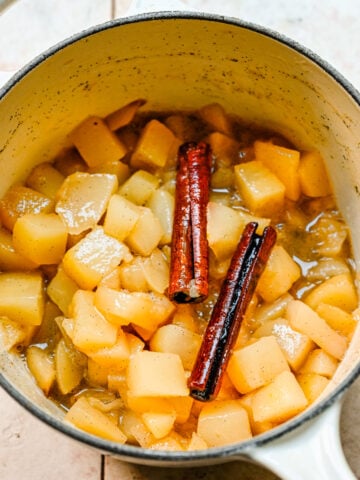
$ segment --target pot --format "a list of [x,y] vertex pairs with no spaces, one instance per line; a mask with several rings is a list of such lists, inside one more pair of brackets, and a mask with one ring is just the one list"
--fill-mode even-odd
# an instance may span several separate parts
[[[356,266],[360,272],[360,165],[359,161],[360,95],[342,76],[314,54],[275,32],[231,18],[188,12],[175,11],[135,15],[105,23],[74,36],[50,49],[16,74],[0,91],[0,195],[4,194],[10,185],[25,178],[35,164],[49,160],[65,145],[67,133],[85,117],[91,114],[105,116],[118,106],[139,98],[146,98],[148,108],[157,110],[195,108],[211,102],[219,102],[229,112],[279,132],[289,138],[301,149],[317,146],[324,156],[340,209],[350,229]],[[0,350],[0,385],[23,406],[43,421],[66,435],[101,451],[125,461],[156,466],[185,466],[206,465],[239,459],[260,462],[279,475],[289,479],[355,479],[347,464],[340,446],[338,424],[343,394],[360,372],[360,331],[358,327],[347,352],[328,388],[317,402],[303,413],[280,426],[248,441],[204,451],[184,452],[161,452],[112,442],[91,436],[64,423],[62,411],[38,390],[20,358]]]

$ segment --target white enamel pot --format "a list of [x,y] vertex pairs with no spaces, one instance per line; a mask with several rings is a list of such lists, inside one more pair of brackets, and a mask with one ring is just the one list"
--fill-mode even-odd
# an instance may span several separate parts
[[[147,98],[147,108],[156,110],[196,108],[211,102],[220,102],[227,111],[280,132],[289,138],[300,148],[317,147],[324,156],[340,209],[350,228],[356,265],[360,271],[360,96],[344,78],[311,52],[273,32],[231,18],[188,12],[164,12],[131,16],[94,27],[59,44],[36,59],[13,77],[0,91],[0,196],[12,184],[24,178],[35,164],[51,159],[66,142],[66,134],[88,114],[104,116],[118,107],[137,98]],[[204,451],[184,452],[159,452],[95,438],[62,422],[63,412],[42,395],[20,359],[3,351],[0,352],[0,383],[17,401],[43,421],[68,436],[120,459],[141,464],[176,467],[213,464],[241,459],[262,463],[283,478],[294,480],[307,479],[334,480],[355,478],[346,463],[339,440],[339,414],[343,394],[360,372],[360,332],[358,328],[344,359],[341,363],[330,386],[318,402],[302,414],[274,429],[245,442]]]

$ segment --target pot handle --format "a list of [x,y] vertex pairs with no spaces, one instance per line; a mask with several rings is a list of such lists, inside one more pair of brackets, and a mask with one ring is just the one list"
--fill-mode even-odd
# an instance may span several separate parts
[[318,480],[357,480],[350,468],[344,455],[340,438],[340,416],[342,404],[342,400],[336,402],[300,429],[293,432],[275,441],[260,447],[249,453],[251,460],[263,465],[282,478],[288,480],[306,480],[314,478]]

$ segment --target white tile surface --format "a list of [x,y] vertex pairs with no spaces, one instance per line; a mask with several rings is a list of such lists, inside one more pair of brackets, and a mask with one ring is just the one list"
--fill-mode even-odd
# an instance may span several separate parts
[[[57,479],[76,480],[141,480],[166,479],[177,480],[201,478],[206,480],[225,479],[270,480],[275,478],[271,473],[267,474],[252,465],[236,464],[188,471],[164,470],[161,475],[157,469],[127,465],[107,458],[102,472],[100,455],[63,437],[38,421],[20,407],[0,389],[0,480],[53,480]],[[274,0],[268,1],[254,0],[178,0],[184,7],[233,16],[277,30],[310,48],[341,71],[347,79],[360,89],[360,2],[356,0]],[[20,0],[0,16],[0,84],[7,80],[9,76],[36,55],[60,40],[91,25],[110,19],[112,15],[121,16],[127,13],[132,0]],[[360,422],[358,412],[360,393],[360,379],[350,390],[344,408],[342,423],[342,437],[346,454],[355,473],[360,479]],[[136,1],[143,5],[145,0]]]

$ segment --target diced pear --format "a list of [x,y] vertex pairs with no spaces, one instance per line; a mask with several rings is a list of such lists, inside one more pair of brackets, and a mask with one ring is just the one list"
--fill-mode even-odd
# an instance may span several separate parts
[[296,150],[287,148],[268,142],[258,140],[254,142],[254,147],[255,159],[261,162],[274,173],[285,186],[285,196],[293,201],[298,201],[300,194],[300,183],[299,176],[300,152]]
[[[219,167],[211,174],[211,188],[215,190],[220,189],[232,189],[234,182],[234,176],[232,167]],[[219,192],[213,192],[218,196],[214,197],[219,199]],[[214,196],[209,199],[213,200]],[[218,203],[224,203],[218,201]]]
[[109,128],[113,131],[117,130],[127,125],[132,122],[138,110],[147,102],[143,99],[138,99],[133,101],[118,109],[106,116],[105,121]]
[[134,227],[139,218],[140,214],[138,207],[124,197],[116,194],[110,198],[104,221],[104,229],[105,233],[114,237],[121,241],[122,241],[127,237]]
[[[125,397],[127,407],[137,413],[142,414],[146,412],[171,414],[175,413],[175,409],[170,402],[170,398],[157,397],[145,396],[147,397],[135,396],[131,395],[128,391]],[[184,396],[179,398],[185,398]]]
[[170,129],[169,129],[162,123],[155,119],[151,119],[145,126],[138,141],[136,148],[131,157],[131,166],[135,168],[141,168],[145,166],[151,167],[153,168],[164,167],[167,163],[176,141],[176,138]]
[[65,252],[68,234],[64,223],[58,215],[51,213],[40,213],[36,214],[26,214],[22,216],[16,221],[13,231],[13,244],[16,251],[31,261],[40,265],[51,265],[60,263]]
[[103,366],[99,364],[89,357],[87,364],[87,369],[86,378],[91,386],[98,386],[107,387],[108,382],[109,368]]
[[188,304],[178,304],[175,312],[172,318],[172,322],[173,324],[181,327],[193,332],[197,333],[197,327],[195,319],[196,318],[196,314],[192,305]]
[[323,376],[313,373],[302,373],[297,376],[297,380],[303,391],[309,403],[310,404],[314,402],[320,395],[325,389],[328,385],[330,381],[329,379]]
[[47,162],[38,165],[33,168],[26,180],[26,185],[42,194],[51,199],[55,199],[57,193],[63,182],[65,178],[54,166]]
[[306,361],[300,370],[300,373],[313,373],[324,376],[324,377],[331,378],[335,372],[338,366],[338,360],[320,348],[317,348],[310,353]]
[[89,433],[111,441],[117,442],[122,444],[126,442],[127,438],[117,425],[107,416],[96,408],[90,405],[89,401],[83,396],[74,403],[65,416],[65,420],[79,428]]
[[102,227],[96,227],[74,246],[68,250],[63,258],[63,267],[65,272],[78,284],[80,288],[90,290],[97,286],[101,279],[119,265],[123,259],[129,257],[129,250],[123,243],[105,233]]
[[104,162],[115,160],[119,160],[123,158],[127,152],[126,148],[115,134],[110,129],[100,117],[94,116],[90,116],[78,125],[69,135],[70,140],[75,146],[89,167],[93,167]]
[[64,315],[68,315],[68,309],[73,296],[78,289],[79,288],[74,280],[71,279],[65,272],[61,265],[60,265],[55,276],[51,280],[48,285],[47,290],[47,294],[51,299],[60,309]]
[[93,168],[89,168],[88,172],[94,174],[106,174],[115,175],[118,181],[118,184],[121,185],[129,178],[131,174],[130,167],[125,163],[119,160],[114,160],[102,163]]
[[101,348],[93,352],[88,353],[89,357],[95,361],[98,364],[104,367],[111,368],[118,372],[124,369],[128,366],[128,362],[130,357],[130,351],[129,344],[127,338],[125,334],[122,330],[119,330],[117,338],[115,342],[112,346],[106,347]]
[[147,351],[143,350],[130,358],[127,375],[127,382],[130,394],[134,396],[157,396],[170,397],[187,396],[189,392],[187,387],[186,376],[180,357],[177,354]]
[[210,104],[205,105],[198,110],[198,113],[202,120],[204,121],[214,130],[230,136],[232,132],[232,127],[230,119],[221,104],[215,102]]
[[146,427],[140,415],[130,410],[126,410],[122,416],[121,421],[121,427],[127,438],[128,443],[139,445],[143,447],[148,448],[152,443],[156,441],[155,437],[151,434],[150,430]]
[[239,159],[239,154],[240,146],[238,142],[233,138],[221,132],[217,131],[210,134],[207,138],[207,140],[211,147],[212,153],[214,155],[217,166],[230,166],[236,163]]
[[121,288],[120,275],[120,270],[121,266],[117,266],[109,273],[102,278],[99,284],[100,285],[106,286],[113,289],[118,290]]
[[76,172],[66,178],[57,195],[56,212],[61,218],[66,226],[70,234],[78,234],[90,228],[92,228],[98,223],[105,211],[112,194],[114,194],[118,186],[117,176],[108,174],[93,174],[82,172]]
[[157,293],[164,293],[168,287],[169,283],[169,265],[163,253],[158,249],[154,249],[149,257],[144,258],[142,264],[142,269],[144,273],[144,277],[150,290]]
[[277,340],[289,364],[294,371],[298,371],[308,355],[315,346],[312,340],[307,336],[292,329],[287,320],[282,318],[268,321],[261,326],[254,332],[253,336],[258,338],[266,336],[273,335]]
[[287,306],[294,297],[290,293],[286,293],[273,302],[267,303],[262,304],[259,308],[257,308],[254,314],[254,321],[255,325],[261,325],[268,321],[276,319],[284,316],[286,311]]
[[209,202],[207,209],[207,236],[209,247],[212,251],[217,259],[221,261],[231,256],[235,250],[240,239],[243,228],[243,222],[241,218],[235,210],[229,207],[213,202]]
[[293,300],[287,307],[286,316],[292,328],[310,337],[316,344],[322,348],[329,354],[338,359],[342,359],[343,356],[347,348],[347,342],[345,338],[340,335],[327,324],[325,320],[320,317],[315,311],[302,301],[298,300]]
[[29,346],[26,351],[26,357],[27,365],[30,371],[34,377],[36,381],[39,386],[44,392],[47,395],[55,380],[55,369],[54,362],[51,358],[46,351],[36,346]]
[[210,447],[218,447],[249,439],[252,437],[248,415],[246,411],[238,400],[224,400],[220,401],[215,401],[205,405],[201,410],[198,421],[197,433],[206,443]]
[[124,290],[117,291],[101,285],[95,292],[95,305],[104,315],[108,320],[118,326],[126,325],[132,323],[146,329],[153,331],[160,325],[166,321],[174,311],[175,307],[165,295],[152,293],[134,292],[128,292]]
[[244,228],[246,224],[250,222],[255,222],[258,224],[257,231],[258,234],[262,234],[264,230],[265,227],[269,226],[271,222],[270,218],[261,217],[253,215],[250,214],[242,210],[238,210],[237,212],[240,217],[241,218],[243,223]]
[[109,285],[109,288],[112,288],[120,290],[122,288],[131,292],[148,292],[150,288],[146,279],[145,272],[143,267],[144,261],[146,257],[142,257],[137,255],[131,260],[133,261],[127,263],[123,262],[118,268],[119,282],[120,288],[113,287]]
[[149,430],[156,439],[162,438],[169,434],[173,427],[176,417],[176,413],[162,413],[146,412],[142,414],[142,419],[144,423]]
[[51,301],[52,300],[46,299],[44,307],[44,312],[41,325],[38,327],[32,327],[36,329],[32,343],[37,344],[46,344],[52,350],[58,338],[58,326],[56,320],[62,313],[56,304]]
[[69,312],[74,322],[74,328],[72,338],[74,345],[81,351],[86,353],[106,347],[110,347],[115,344],[117,337],[117,327],[107,321],[94,305],[94,301],[95,293],[79,289],[75,293],[73,297],[69,308]]
[[148,447],[153,450],[167,451],[171,452],[175,452],[183,450],[184,438],[176,432],[172,431],[166,436],[162,438],[152,442]]
[[3,316],[7,316],[11,319],[28,326],[41,324],[44,311],[45,300],[44,295],[43,280],[41,274],[37,272],[27,273],[22,273],[0,273],[0,311]]
[[58,156],[54,159],[54,167],[65,177],[66,177],[76,172],[84,172],[88,170],[88,166],[74,146],[70,148],[67,148],[60,152]]
[[348,235],[348,228],[344,223],[329,216],[323,215],[310,230],[311,235],[317,236],[317,245],[316,250],[318,255],[322,257],[333,257],[335,258],[342,255],[343,247],[345,241]]
[[22,186],[12,186],[0,201],[0,218],[1,222],[8,230],[12,231],[15,223],[18,218],[27,213],[49,213],[53,211],[54,205],[53,201],[46,196],[30,188]]
[[252,400],[252,407],[254,420],[258,422],[281,422],[286,420],[301,412],[308,405],[308,401],[302,389],[294,376],[291,372],[285,371],[276,376],[270,384],[264,386],[254,393]]
[[154,214],[159,220],[163,231],[163,235],[160,241],[161,246],[162,245],[171,243],[173,226],[174,216],[175,200],[173,195],[168,191],[163,188],[159,188],[153,192],[148,201],[147,206],[151,209]]
[[83,366],[78,363],[77,358],[74,354],[71,348],[68,347],[64,339],[61,339],[58,343],[55,350],[55,359],[56,379],[59,389],[62,394],[68,394],[78,386],[82,378],[83,378],[84,370]]
[[150,341],[150,349],[153,351],[169,353],[175,353],[179,355],[182,361],[185,370],[192,370],[202,339],[201,335],[190,331],[180,326],[172,324],[168,324],[159,328],[152,337]]
[[9,231],[5,229],[0,227],[0,271],[26,271],[33,270],[39,266],[35,263],[28,259],[23,256],[18,252],[14,248],[12,235]]
[[349,312],[353,311],[358,306],[358,299],[355,287],[350,274],[339,274],[341,275],[336,275],[326,280],[317,286],[305,297],[304,301],[312,308],[316,309],[320,303],[326,303],[337,307]]
[[207,449],[208,447],[207,443],[195,432],[193,432],[188,446],[187,449],[188,451],[201,450]]
[[246,205],[253,214],[266,217],[275,215],[282,210],[284,204],[285,186],[262,162],[256,160],[239,164],[234,166],[235,178],[238,190]]
[[344,310],[336,306],[325,303],[320,303],[315,310],[322,318],[324,318],[329,326],[339,333],[345,336],[352,335],[356,327],[357,322],[353,316]]
[[133,252],[140,255],[147,256],[158,246],[164,233],[159,220],[148,207],[139,207],[140,212],[140,216],[135,226],[127,237],[126,242],[127,244]]
[[120,186],[119,191],[120,195],[136,205],[142,206],[148,201],[151,196],[156,190],[160,184],[159,178],[145,170],[137,170],[124,184]]
[[0,345],[7,351],[11,351],[15,347],[22,345],[27,345],[31,339],[35,327],[20,324],[20,323],[5,316],[0,316]]
[[296,280],[300,279],[301,273],[299,265],[295,262],[284,248],[280,245],[275,245],[266,264],[265,268],[258,282],[256,290],[259,295],[267,302],[273,302],[288,291]]
[[231,381],[239,392],[244,394],[256,389],[272,381],[279,373],[290,370],[286,359],[275,337],[273,336],[267,336],[262,338],[251,344],[233,352],[228,365],[227,372]]
[[311,151],[303,154],[302,153],[299,168],[299,178],[302,192],[309,197],[321,197],[329,195],[332,192],[327,173],[322,156],[318,151]]

